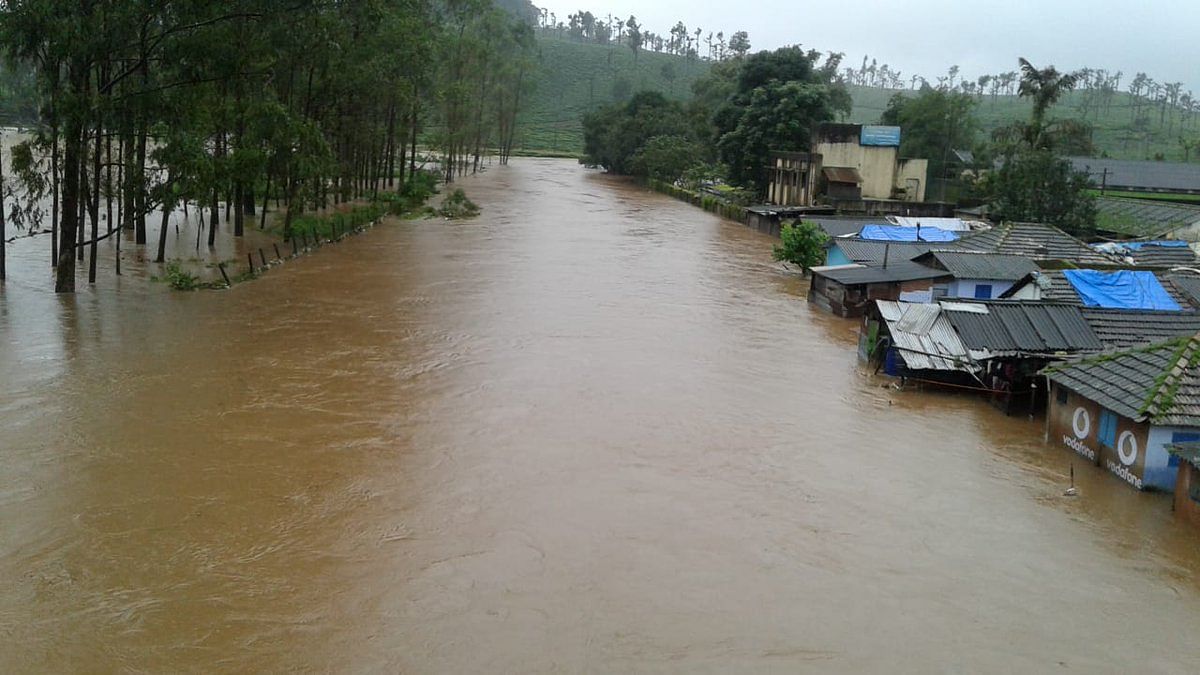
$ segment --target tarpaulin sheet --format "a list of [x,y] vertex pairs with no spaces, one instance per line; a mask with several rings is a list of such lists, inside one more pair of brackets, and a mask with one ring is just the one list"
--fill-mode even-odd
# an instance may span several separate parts
[[953,242],[959,237],[956,233],[932,227],[911,228],[898,226],[882,225],[867,225],[862,228],[859,236],[864,239],[878,241],[914,242],[918,241],[931,242]]
[[1152,272],[1126,270],[1110,272],[1104,272],[1096,270],[1066,270],[1062,273],[1075,289],[1085,306],[1115,309],[1128,309],[1181,311],[1181,307],[1170,296]]
[[963,232],[970,231],[971,227],[964,221],[958,218],[935,218],[900,216],[889,216],[888,220],[897,225],[905,227],[915,227],[919,224],[922,228],[931,227],[949,231]]
[[1168,248],[1188,248],[1189,244],[1185,241],[1175,240],[1163,240],[1161,241],[1131,242],[1121,242],[1119,245],[1124,247],[1129,250],[1138,251],[1148,246]]

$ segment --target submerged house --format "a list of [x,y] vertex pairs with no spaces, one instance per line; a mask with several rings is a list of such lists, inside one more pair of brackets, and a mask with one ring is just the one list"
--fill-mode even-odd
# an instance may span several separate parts
[[1178,470],[1175,484],[1173,509],[1178,516],[1196,525],[1200,525],[1200,442],[1188,442],[1174,443],[1168,447],[1168,451],[1178,463]]
[[1110,242],[1092,245],[1098,250],[1121,258],[1131,266],[1167,269],[1178,267],[1196,266],[1197,256],[1187,242],[1176,240],[1154,240],[1152,241],[1120,242]]
[[826,251],[825,267],[854,264],[883,264],[889,262],[908,261],[930,250],[931,245],[923,241],[908,241],[872,240],[855,237],[839,237],[831,240]]
[[1122,269],[1073,269],[1034,272],[1015,283],[1011,289],[1002,295],[1006,298],[1026,300],[1050,300],[1100,308],[1149,311],[1180,311],[1194,308],[1190,295],[1191,290],[1200,291],[1200,279],[1194,280],[1188,275],[1150,270]]
[[1173,490],[1175,485],[1180,455],[1171,456],[1170,445],[1200,440],[1200,336],[1192,335],[1149,346],[1105,355],[1047,369],[1045,373],[1052,390],[1047,427],[1049,438],[1109,471],[1137,489]]
[[931,268],[908,260],[901,260],[875,264],[855,264],[813,268],[811,285],[808,297],[809,302],[842,317],[855,317],[863,315],[876,300],[899,300],[912,293],[929,298],[935,283],[948,283],[954,278],[944,270]]
[[860,357],[878,363],[887,374],[907,379],[966,386],[991,392],[993,402],[1007,412],[1033,412],[1041,408],[1045,393],[1037,387],[1039,371],[1049,363],[1102,351],[1105,346],[1084,319],[1080,307],[1064,303],[944,300],[937,303],[911,303],[882,300],[876,302],[876,312],[865,318],[860,336]]
[[1143,199],[1118,198],[1101,196],[1096,201],[1098,215],[1096,232],[1108,238],[1150,240],[1157,239],[1180,240],[1188,242],[1200,242],[1200,205]]
[[945,270],[954,275],[954,280],[942,287],[934,287],[934,297],[986,299],[998,299],[1018,282],[1038,270],[1036,264],[1028,258],[1018,255],[936,249],[916,257],[913,261],[932,267]]
[[945,248],[1027,257],[1043,268],[1070,266],[1100,268],[1125,266],[1124,261],[1118,257],[1099,251],[1080,240],[1051,225],[1032,223],[1008,222],[964,236],[956,243]]

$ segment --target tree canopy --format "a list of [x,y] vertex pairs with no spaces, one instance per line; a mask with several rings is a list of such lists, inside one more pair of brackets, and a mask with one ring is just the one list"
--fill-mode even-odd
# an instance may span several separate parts
[[485,0],[378,0],[351,3],[305,0],[289,3],[249,0],[150,2],[143,0],[12,0],[0,8],[0,46],[15,72],[30,72],[35,80],[40,112],[24,177],[49,176],[49,181],[25,180],[26,191],[49,191],[53,209],[51,222],[58,291],[73,291],[76,253],[82,258],[84,222],[91,222],[89,279],[94,281],[100,206],[108,209],[110,234],[114,204],[120,226],[134,231],[137,245],[147,244],[147,217],[155,208],[163,212],[158,249],[161,260],[168,214],[184,201],[194,202],[211,213],[208,243],[212,246],[220,203],[235,214],[235,234],[240,236],[257,195],[280,197],[286,204],[285,234],[294,215],[306,209],[373,195],[411,174],[418,138],[434,142],[444,153],[445,180],[478,167],[480,155],[495,147],[504,161],[513,146],[517,113],[533,67],[532,5],[510,2],[517,19]]

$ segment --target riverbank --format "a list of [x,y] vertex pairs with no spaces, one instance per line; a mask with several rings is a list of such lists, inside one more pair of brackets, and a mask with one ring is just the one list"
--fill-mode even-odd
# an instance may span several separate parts
[[[258,277],[263,272],[370,227],[389,217],[404,219],[437,215],[437,210],[428,204],[438,192],[438,175],[419,170],[417,178],[394,190],[383,190],[371,198],[339,203],[295,216],[290,226],[293,237],[284,232],[286,209],[276,199],[258,203],[255,210],[246,213],[243,235],[235,235],[231,208],[219,202],[214,225],[211,210],[191,204],[173,211],[165,224],[152,215],[147,220],[147,244],[136,244],[133,230],[114,232],[97,245],[97,277],[101,286],[123,277],[164,284],[176,290],[220,289]],[[39,223],[38,228],[14,234],[8,245],[8,284],[52,289],[53,277],[49,264],[52,257],[49,223]],[[157,242],[165,226],[164,262],[155,262]],[[77,290],[86,290],[86,255],[77,269],[80,278]],[[101,231],[108,229],[108,208],[101,210]],[[217,230],[208,245],[211,228],[216,226]]]

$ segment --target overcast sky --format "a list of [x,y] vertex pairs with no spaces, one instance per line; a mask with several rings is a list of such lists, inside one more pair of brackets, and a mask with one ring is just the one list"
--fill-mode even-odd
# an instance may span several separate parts
[[1052,64],[1065,71],[1086,66],[1124,72],[1122,89],[1139,70],[1160,82],[1182,81],[1186,88],[1200,93],[1200,0],[1148,0],[1141,2],[1106,0],[854,0],[843,2],[800,0],[749,0],[721,3],[692,0],[591,0],[587,1],[537,0],[533,3],[556,13],[560,20],[582,8],[599,15],[634,16],[649,30],[663,35],[680,19],[692,30],[748,31],[755,51],[797,43],[809,48],[846,52],[846,62],[858,65],[866,54],[909,76],[919,74],[932,80],[956,63],[969,78],[1015,69],[1020,55],[1037,65]]

